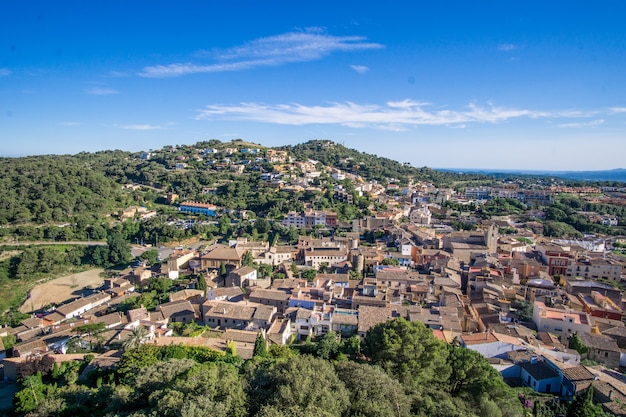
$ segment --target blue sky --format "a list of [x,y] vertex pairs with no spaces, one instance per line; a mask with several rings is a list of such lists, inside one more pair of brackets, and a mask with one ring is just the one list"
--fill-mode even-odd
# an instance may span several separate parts
[[120,149],[135,151],[213,139],[228,141],[237,137],[267,146],[301,143],[313,139],[329,139],[360,150],[420,166],[441,167],[561,170],[596,170],[626,167],[626,4],[622,1],[517,2],[503,1],[483,2],[257,1],[45,1],[11,0],[0,3],[0,155],[11,156]]

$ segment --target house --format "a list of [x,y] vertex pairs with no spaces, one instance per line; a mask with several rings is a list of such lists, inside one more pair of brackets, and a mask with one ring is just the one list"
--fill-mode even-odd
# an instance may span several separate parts
[[521,369],[520,373],[520,377],[524,385],[530,387],[537,392],[548,393],[556,393],[560,392],[561,382],[561,378],[558,372],[552,367],[547,364],[545,360],[540,361],[534,358],[532,358],[530,362],[524,362],[519,365]]
[[357,333],[358,329],[358,312],[355,310],[335,308],[334,313],[331,320],[331,329],[334,333],[342,335],[344,337],[349,337]]
[[551,276],[558,275],[566,275],[571,253],[569,246],[563,246],[552,243],[542,243],[536,245],[536,250],[540,253],[543,260],[548,266],[548,272]]
[[303,251],[305,263],[308,266],[318,269],[322,264],[326,264],[328,266],[332,266],[348,260],[348,252],[347,248],[343,247],[338,248],[334,247],[318,247],[316,248],[310,248]]
[[249,298],[250,302],[271,306],[275,307],[280,314],[283,314],[289,306],[289,301],[292,293],[284,291],[271,289],[253,288]]
[[235,247],[231,247],[226,245],[220,245],[218,244],[210,246],[207,251],[200,255],[201,265],[202,269],[219,269],[223,265],[234,269],[241,267],[241,263],[246,250]]
[[392,319],[405,316],[405,308],[377,307],[363,305],[358,308],[358,327],[357,331],[362,340],[369,330],[378,324],[384,323]]
[[296,256],[299,251],[297,248],[290,246],[274,246],[265,251],[258,254],[254,259],[255,262],[261,264],[266,264],[274,266],[277,266],[286,262],[294,260]]
[[240,287],[247,286],[248,280],[257,280],[257,270],[249,266],[245,266],[232,271],[228,274],[225,280],[225,287]]
[[560,395],[567,397],[571,397],[578,395],[589,387],[595,380],[595,375],[588,370],[585,366],[581,365],[578,366],[562,369],[563,380]]
[[270,343],[280,345],[286,345],[290,343],[292,335],[291,328],[291,324],[290,319],[287,318],[283,319],[279,319],[275,320],[270,327],[267,332],[267,339]]
[[179,211],[194,214],[202,214],[210,217],[214,217],[218,208],[215,205],[190,201],[185,202],[181,202],[179,207]]
[[484,333],[464,334],[460,337],[461,346],[476,351],[486,358],[504,357],[508,352],[516,350],[526,350],[527,348],[526,344],[519,338],[494,332],[482,332]]
[[581,293],[577,295],[585,311],[593,317],[599,317],[612,320],[621,321],[623,317],[623,310],[609,298],[597,291],[592,291],[589,295]]
[[584,345],[587,346],[589,350],[583,356],[593,361],[601,363],[607,367],[613,369],[618,369],[620,365],[621,350],[614,339],[609,336],[599,334],[584,332],[586,333],[578,333],[578,336]]
[[221,287],[217,288],[211,288],[207,290],[206,300],[223,301],[234,302],[243,301],[245,294],[241,287]]
[[192,304],[187,300],[179,300],[158,305],[156,309],[162,313],[164,318],[170,322],[177,322],[186,324],[194,321],[195,317],[195,313]]
[[34,355],[39,355],[44,353],[49,352],[49,348],[42,338],[38,338],[31,341],[16,344],[13,346],[12,355],[14,357],[22,357]]
[[256,305],[249,305],[244,302],[234,303],[214,301],[206,301],[202,306],[204,321],[205,325],[215,328],[226,329],[230,329],[249,330],[254,328],[253,322],[253,318],[256,311]]
[[56,313],[63,315],[67,319],[77,317],[94,308],[104,304],[111,300],[111,295],[106,293],[97,293],[86,297],[78,299],[67,304],[60,306],[56,309]]
[[533,321],[537,327],[537,331],[545,331],[558,335],[563,343],[572,335],[575,333],[581,334],[591,332],[591,324],[590,317],[586,312],[582,312],[548,307],[543,302],[535,301],[533,312]]

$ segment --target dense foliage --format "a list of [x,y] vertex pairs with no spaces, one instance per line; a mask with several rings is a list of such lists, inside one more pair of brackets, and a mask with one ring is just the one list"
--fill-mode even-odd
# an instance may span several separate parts
[[75,221],[79,218],[84,219],[95,220],[121,206],[126,198],[113,178],[105,172],[94,168],[84,153],[74,156],[43,156],[20,158],[0,158],[0,186],[4,192],[0,205],[0,224],[13,224],[62,222]]
[[[523,416],[523,411],[517,393],[506,385],[498,373],[477,353],[455,345],[449,346],[437,340],[423,324],[397,319],[373,328],[367,335],[360,351],[357,337],[339,341],[332,333],[316,343],[310,342],[300,349],[301,353],[284,346],[256,347],[254,358],[244,361],[235,356],[197,347],[143,345],[127,350],[116,371],[94,369],[85,379],[76,379],[87,363],[63,365],[63,369],[46,364],[30,367],[30,375],[23,374],[22,389],[15,397],[15,411],[30,416],[201,416],[356,416],[364,417],[421,416]],[[258,344],[265,343],[260,337]]]

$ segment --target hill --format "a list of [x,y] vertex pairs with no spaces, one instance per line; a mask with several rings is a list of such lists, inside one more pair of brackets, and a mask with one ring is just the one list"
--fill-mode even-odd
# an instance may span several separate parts
[[449,186],[457,181],[488,181],[492,179],[483,174],[462,174],[435,170],[427,167],[418,168],[390,159],[358,151],[333,142],[329,140],[313,140],[302,144],[285,146],[277,148],[291,153],[298,159],[304,160],[311,159],[318,161],[326,165],[358,174],[369,180],[376,180],[384,183],[397,181],[403,186],[411,179],[419,181],[431,182],[437,186]]

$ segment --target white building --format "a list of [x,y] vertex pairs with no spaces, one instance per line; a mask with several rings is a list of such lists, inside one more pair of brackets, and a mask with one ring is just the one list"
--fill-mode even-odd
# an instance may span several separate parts
[[590,316],[585,312],[581,312],[547,307],[543,302],[536,301],[534,304],[533,320],[536,325],[539,332],[547,332],[552,333],[560,337],[563,344],[575,333],[589,333],[591,330],[591,325]]

